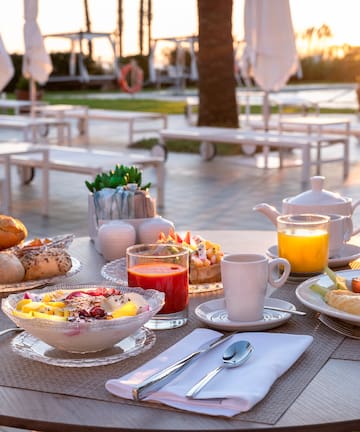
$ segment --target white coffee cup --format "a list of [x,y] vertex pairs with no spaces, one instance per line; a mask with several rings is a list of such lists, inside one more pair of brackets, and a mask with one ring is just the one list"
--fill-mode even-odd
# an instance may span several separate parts
[[[257,321],[262,319],[265,299],[268,283],[275,288],[282,286],[288,278],[290,271],[290,264],[285,258],[279,258],[271,259],[264,255],[260,254],[230,254],[224,256],[221,262],[221,272],[224,291],[225,302],[228,319],[232,321],[249,322]],[[280,266],[282,273],[279,278],[279,270]]]
[[343,250],[345,243],[350,240],[353,234],[353,225],[351,217],[342,215],[334,214],[329,214],[330,219],[329,230],[329,258],[340,256]]

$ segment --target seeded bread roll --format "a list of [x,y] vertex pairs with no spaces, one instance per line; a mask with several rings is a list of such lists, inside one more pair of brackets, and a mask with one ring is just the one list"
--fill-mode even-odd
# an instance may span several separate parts
[[10,216],[4,215],[0,215],[0,250],[3,250],[15,246],[19,244],[26,238],[28,233],[26,228],[24,224],[19,220]]
[[65,249],[59,248],[46,248],[42,250],[30,250],[26,251],[20,256],[20,260],[25,270],[25,275],[24,280],[32,280],[48,278],[65,274],[71,269],[72,265],[71,257]]
[[7,284],[18,283],[22,281],[25,274],[25,270],[21,262],[16,255],[10,253],[2,252],[0,255],[0,284]]

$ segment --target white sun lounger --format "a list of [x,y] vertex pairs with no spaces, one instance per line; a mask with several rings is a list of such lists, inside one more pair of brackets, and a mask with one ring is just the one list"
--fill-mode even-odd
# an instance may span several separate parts
[[[116,164],[135,165],[142,169],[149,168],[154,168],[156,173],[156,183],[152,186],[156,186],[156,191],[157,205],[162,208],[164,204],[164,161],[161,157],[143,155],[135,153],[92,150],[81,148],[72,148],[60,146],[48,145],[49,146],[40,145],[41,149],[48,148],[48,167],[49,171],[53,170],[72,173],[83,174],[93,177],[100,173],[114,168]],[[11,157],[10,164],[23,167],[43,168],[43,162],[41,154],[16,154]],[[11,143],[14,146],[18,144]]]
[[[250,146],[254,152],[257,147],[261,147],[263,151],[265,162],[265,168],[268,168],[268,155],[271,148],[276,148],[279,152],[279,160],[280,168],[283,168],[283,155],[285,150],[294,149],[301,150],[302,168],[301,180],[304,187],[308,185],[310,174],[311,165],[316,165],[316,173],[320,174],[321,164],[332,162],[342,162],[343,166],[343,175],[345,179],[348,175],[349,171],[349,141],[347,137],[343,135],[307,135],[303,134],[251,131],[238,129],[210,127],[189,127],[181,129],[166,129],[161,131],[160,135],[163,146],[167,140],[176,139],[181,139],[201,142],[200,152],[203,152],[204,158],[208,160],[215,156],[216,152],[212,150],[209,144],[220,143],[243,146],[247,151],[251,151]],[[322,149],[328,145],[340,144],[342,148],[341,156],[331,159],[323,158]],[[312,159],[312,149],[316,149],[316,158]]]
[[[158,134],[160,130],[167,127],[167,115],[158,113],[127,111],[123,111],[99,109],[90,109],[88,112],[88,116],[89,120],[103,120],[119,122],[124,122],[128,124],[128,144],[134,143],[134,135],[139,133],[150,132],[155,132]],[[140,124],[144,127],[135,126]]]
[[23,131],[23,140],[29,142],[36,142],[39,135],[43,135],[41,130],[51,127],[55,127],[57,130],[57,144],[62,144],[71,145],[71,134],[69,122],[53,118],[43,118],[18,115],[0,115],[0,128],[14,130],[19,130]]

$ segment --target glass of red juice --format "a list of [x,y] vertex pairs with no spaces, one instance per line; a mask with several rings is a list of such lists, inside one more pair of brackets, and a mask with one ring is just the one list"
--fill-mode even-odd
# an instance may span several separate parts
[[165,302],[163,307],[158,314],[153,317],[145,326],[152,329],[167,329],[179,327],[185,325],[188,319],[188,296],[189,274],[189,251],[185,247],[169,244],[142,244],[129,247],[126,252],[128,284],[131,287],[140,287],[144,289],[155,289],[165,294]]

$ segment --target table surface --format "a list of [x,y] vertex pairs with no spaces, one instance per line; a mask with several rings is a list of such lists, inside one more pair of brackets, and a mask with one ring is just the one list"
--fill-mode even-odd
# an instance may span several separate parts
[[[285,431],[349,431],[360,430],[360,362],[356,361],[330,359],[288,409],[275,425],[200,415],[173,410],[161,409],[145,404],[140,406],[119,400],[115,403],[99,400],[0,386],[0,424],[9,426],[46,431],[63,431],[67,428],[72,431],[155,431],[250,430],[264,431],[269,429]],[[263,253],[276,242],[275,231],[206,231],[198,233],[221,244],[225,252]],[[69,251],[83,263],[83,270],[70,281],[74,282],[96,282],[101,280],[100,271],[104,263],[103,259],[95,250],[89,238],[77,238]],[[190,300],[190,308],[194,308],[194,296]],[[168,330],[170,338],[173,330]]]

